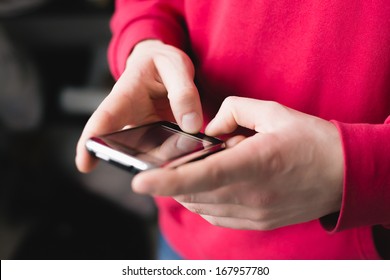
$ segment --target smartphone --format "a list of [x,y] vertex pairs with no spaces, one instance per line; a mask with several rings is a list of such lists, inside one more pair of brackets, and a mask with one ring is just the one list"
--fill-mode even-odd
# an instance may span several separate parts
[[104,135],[90,138],[86,143],[87,150],[96,157],[115,165],[134,174],[143,171],[155,168],[175,168],[186,163],[204,158],[225,148],[225,143],[221,140],[217,138],[208,136],[202,133],[192,134],[186,133],[181,130],[177,124],[165,121],[158,122],[127,129]]

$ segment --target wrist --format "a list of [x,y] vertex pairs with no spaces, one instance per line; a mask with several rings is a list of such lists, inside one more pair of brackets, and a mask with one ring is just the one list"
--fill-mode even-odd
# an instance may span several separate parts
[[344,160],[342,144],[341,138],[338,130],[336,126],[332,123],[328,122],[329,126],[328,135],[327,141],[329,149],[324,149],[330,152],[328,154],[329,158],[327,171],[330,173],[326,174],[330,177],[329,187],[332,187],[333,198],[333,202],[329,210],[329,214],[334,213],[340,211],[342,202],[343,191],[344,173]]

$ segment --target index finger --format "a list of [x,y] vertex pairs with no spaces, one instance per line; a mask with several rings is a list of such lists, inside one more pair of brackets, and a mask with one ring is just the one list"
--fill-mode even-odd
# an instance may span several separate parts
[[194,78],[194,68],[190,59],[182,51],[172,48],[170,53],[154,57],[155,65],[161,79],[168,92],[168,98],[170,102],[171,109],[178,124],[185,131],[191,133],[197,133],[201,129],[203,122],[203,117],[201,104],[199,94],[196,86],[193,80]]

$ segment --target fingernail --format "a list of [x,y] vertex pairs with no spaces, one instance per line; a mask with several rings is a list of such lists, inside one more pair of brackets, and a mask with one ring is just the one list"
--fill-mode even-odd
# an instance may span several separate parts
[[194,112],[190,113],[188,113],[183,116],[182,119],[182,128],[187,132],[191,133],[195,133],[199,131],[201,124],[200,118],[198,114]]

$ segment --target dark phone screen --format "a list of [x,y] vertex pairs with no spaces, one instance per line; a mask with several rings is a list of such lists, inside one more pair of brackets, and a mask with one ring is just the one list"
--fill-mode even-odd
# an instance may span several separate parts
[[187,154],[201,150],[213,143],[205,139],[200,139],[165,126],[155,124],[153,125],[140,127],[122,131],[101,137],[108,144],[113,147],[119,144],[123,150],[124,147],[128,154],[135,155],[144,154],[163,161],[168,161]]

